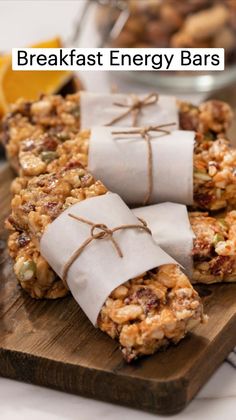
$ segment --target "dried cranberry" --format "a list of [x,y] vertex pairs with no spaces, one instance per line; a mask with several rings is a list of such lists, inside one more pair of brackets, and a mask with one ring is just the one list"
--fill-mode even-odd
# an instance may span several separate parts
[[158,298],[153,291],[149,288],[140,288],[136,293],[136,298],[143,308],[145,313],[147,313],[152,309],[157,307],[159,303],[159,299]]
[[77,168],[83,168],[83,166],[80,161],[70,160],[72,161],[70,161],[66,164],[65,169],[66,170]]
[[45,207],[49,209],[51,209],[55,208],[55,205],[56,207],[58,203],[56,202],[49,202],[45,204]]
[[21,233],[18,239],[18,241],[19,247],[23,247],[27,245],[30,241],[30,238],[25,234],[27,233]]
[[212,245],[208,242],[204,241],[200,239],[195,239],[194,242],[194,246],[192,252],[192,254],[194,257],[198,257],[207,256],[211,254]]
[[232,271],[234,263],[234,260],[229,257],[231,256],[218,256],[210,262],[210,268],[211,272],[214,276],[221,275],[230,274]]
[[194,199],[199,206],[203,208],[208,208],[209,204],[213,201],[213,196],[209,194],[205,193],[195,193],[194,195]]
[[55,138],[51,137],[47,136],[49,137],[44,138],[43,141],[43,147],[44,151],[45,149],[49,151],[55,151],[58,145],[58,141]]

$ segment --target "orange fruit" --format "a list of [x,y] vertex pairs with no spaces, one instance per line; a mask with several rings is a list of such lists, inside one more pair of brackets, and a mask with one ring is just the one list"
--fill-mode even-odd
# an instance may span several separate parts
[[[9,105],[15,102],[17,99],[22,98],[26,100],[36,100],[40,94],[48,94],[57,93],[67,82],[72,77],[72,72],[68,71],[12,71],[12,65],[11,56],[7,55],[3,56],[0,56],[0,115],[8,111]],[[33,45],[32,48],[61,48],[62,44],[59,38],[55,38],[48,41]]]

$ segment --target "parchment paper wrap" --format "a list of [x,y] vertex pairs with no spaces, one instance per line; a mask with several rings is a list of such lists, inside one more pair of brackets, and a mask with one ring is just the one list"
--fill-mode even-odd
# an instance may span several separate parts
[[[111,133],[115,131],[113,127],[92,127],[89,145],[89,152],[88,167],[90,172],[98,179],[105,183],[109,190],[113,191],[120,195],[126,203],[132,206],[143,205],[148,189],[148,151],[146,141],[138,134],[130,136],[126,135],[115,135]],[[184,131],[176,130],[167,135],[160,133],[151,133],[151,140],[153,159],[153,191],[149,203],[153,204],[167,201],[171,201],[190,205],[193,201],[193,153],[195,132],[189,131]],[[130,129],[122,128],[118,131],[127,131]]]
[[[81,116],[81,129],[89,129],[94,126],[103,126],[108,124],[113,119],[118,116],[127,109],[113,104],[116,103],[120,103],[130,105],[132,105],[134,96],[127,94],[112,94],[81,92],[80,94]],[[156,104],[143,107],[138,117],[138,126],[166,124],[171,123],[177,123],[172,129],[179,129],[179,122],[178,111],[175,97],[160,95]],[[118,122],[112,125],[113,127],[122,126],[132,127],[132,113],[123,118]],[[142,100],[148,95],[146,94],[142,95],[138,95],[138,98]]]
[[154,239],[161,248],[174,258],[181,265],[185,268],[187,274],[191,276],[192,272],[192,258],[193,240],[195,236],[191,228],[186,207],[183,205],[169,202],[165,203],[133,209],[134,214],[146,221],[152,233]]
[[[104,302],[111,292],[119,285],[133,278],[150,269],[165,264],[176,264],[175,260],[160,249],[150,234],[142,230],[136,229],[126,229],[114,233],[114,237],[123,253],[123,258],[119,257],[111,241],[107,239],[93,240],[84,250],[77,260],[73,263],[68,272],[67,283],[74,297],[93,324],[96,325],[98,315]],[[91,226],[85,224],[75,220],[68,216],[69,213],[82,217],[95,223],[102,223],[112,228],[125,224],[140,224],[137,218],[117,194],[109,193],[108,194],[91,198],[78,203],[70,207],[51,223],[41,238],[40,247],[41,253],[60,277],[62,277],[63,268],[70,257],[90,235]]]

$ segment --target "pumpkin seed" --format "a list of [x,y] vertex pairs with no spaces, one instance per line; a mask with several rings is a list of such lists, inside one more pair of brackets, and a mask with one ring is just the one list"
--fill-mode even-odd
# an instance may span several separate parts
[[58,157],[57,153],[53,151],[43,151],[41,154],[41,159],[45,162],[49,163],[50,162]]
[[28,281],[32,279],[34,276],[36,272],[36,265],[34,261],[30,260],[29,261],[25,261],[22,265],[19,272],[19,276],[20,280],[24,281]]

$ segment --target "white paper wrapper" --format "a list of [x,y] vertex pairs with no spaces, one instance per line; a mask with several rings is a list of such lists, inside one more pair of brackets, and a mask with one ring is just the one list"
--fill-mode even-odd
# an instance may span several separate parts
[[[67,284],[74,297],[94,325],[96,325],[97,318],[103,304],[111,292],[118,286],[150,269],[165,264],[176,264],[175,260],[159,248],[150,234],[140,229],[126,229],[114,233],[114,237],[123,253],[123,258],[120,258],[110,239],[94,240],[86,247],[78,258],[70,267],[67,277]],[[82,217],[94,223],[105,223],[109,229],[125,224],[141,224],[136,217],[125,204],[118,195],[112,193],[108,194],[91,198],[78,203],[65,210],[57,219],[50,224],[41,239],[40,252],[60,277],[62,277],[63,268],[71,256],[90,235],[91,226],[75,220],[68,216],[69,213]]]
[[[92,127],[89,145],[89,151],[88,168],[95,177],[105,183],[109,190],[113,191],[120,195],[126,203],[132,206],[141,205],[144,203],[149,187],[148,170],[148,147],[146,142],[139,134],[131,135],[116,135],[112,134],[116,130],[112,127]],[[193,201],[193,154],[195,133],[191,131],[184,131],[176,130],[167,135],[156,132],[151,132],[151,138],[153,161],[153,169],[152,173],[153,179],[153,191],[148,204],[153,204],[167,201],[171,201],[190,205]],[[118,131],[128,131],[129,129],[123,127]]]
[[[108,123],[128,109],[113,104],[116,103],[120,103],[130,105],[132,105],[134,96],[127,94],[112,94],[81,92],[80,96],[81,116],[81,129],[89,129],[94,126],[103,126],[108,124]],[[170,129],[179,129],[179,122],[178,111],[175,97],[160,95],[158,99],[157,103],[143,107],[138,117],[138,126],[151,125],[156,125],[172,123],[177,124]],[[122,126],[132,127],[132,115],[130,114],[113,125],[113,127]],[[139,100],[143,100],[148,94],[138,95]]]
[[195,236],[192,230],[189,220],[186,206],[174,203],[164,203],[160,204],[133,209],[134,214],[146,221],[152,233],[154,239],[160,247],[175,259],[181,266],[185,268],[187,274],[191,277],[192,271],[192,258],[193,240]]

